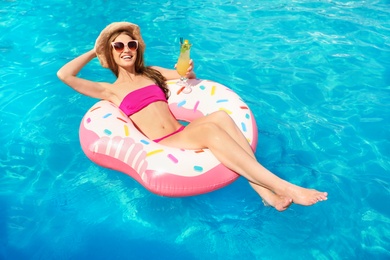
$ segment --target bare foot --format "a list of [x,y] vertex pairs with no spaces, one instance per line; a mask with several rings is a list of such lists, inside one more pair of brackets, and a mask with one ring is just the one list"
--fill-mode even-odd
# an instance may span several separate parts
[[263,198],[263,202],[265,206],[271,206],[275,208],[275,209],[279,211],[283,211],[285,210],[292,204],[293,200],[290,198],[280,195],[278,195],[274,194],[273,196],[269,196],[267,199]]
[[275,209],[279,211],[283,211],[285,210],[292,204],[293,200],[287,196],[279,195],[276,194],[272,191],[263,187],[250,182],[249,183],[252,187],[260,196],[263,200],[264,205],[267,206],[271,206],[275,208]]
[[279,193],[292,198],[293,203],[302,205],[307,206],[312,205],[320,201],[324,201],[328,199],[327,198],[328,193],[326,192],[321,192],[313,189],[309,189],[301,187],[291,184],[289,184],[283,193]]

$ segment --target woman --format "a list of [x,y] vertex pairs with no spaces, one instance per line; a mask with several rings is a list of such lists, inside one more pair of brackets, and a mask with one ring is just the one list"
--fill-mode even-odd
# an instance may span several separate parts
[[[293,203],[304,205],[311,205],[327,199],[327,193],[300,187],[281,179],[266,169],[257,161],[249,144],[231,118],[224,111],[219,111],[195,120],[184,127],[172,115],[166,101],[169,93],[165,81],[180,78],[179,74],[174,70],[165,69],[160,67],[145,67],[143,53],[144,55],[145,45],[137,25],[125,22],[119,22],[108,25],[100,34],[96,41],[94,49],[87,52],[67,63],[57,73],[58,77],[65,83],[80,93],[95,98],[107,100],[119,106],[131,119],[144,135],[153,140],[167,146],[186,149],[198,149],[203,148],[210,149],[217,159],[227,167],[246,178],[257,193],[270,205],[281,211],[285,210]],[[115,83],[95,82],[76,77],[80,70],[97,55],[103,67],[110,68],[117,78]],[[195,78],[192,61],[190,61],[190,66],[187,73],[187,78]]]

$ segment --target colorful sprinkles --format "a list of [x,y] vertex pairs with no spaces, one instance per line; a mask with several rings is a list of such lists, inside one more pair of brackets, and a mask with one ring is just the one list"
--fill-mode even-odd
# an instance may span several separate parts
[[243,132],[247,132],[247,128],[245,123],[243,122],[241,122],[241,127]]
[[102,108],[99,106],[94,108],[93,108],[89,111],[92,112],[96,110]]
[[227,109],[222,107],[223,108],[218,109],[224,111],[228,114],[232,114],[232,111],[231,111]]
[[130,135],[128,126],[126,125],[124,125],[124,133],[127,138],[129,135]]
[[197,101],[195,104],[194,108],[193,109],[194,113],[196,111],[199,105],[200,101]]
[[224,103],[230,101],[227,99],[219,99],[221,100],[217,100],[216,103]]
[[113,113],[108,113],[104,115],[103,118],[107,118],[111,116],[112,114]]
[[117,119],[125,123],[127,123],[127,121],[119,117],[117,117]]
[[176,105],[179,107],[181,107],[185,105],[186,104],[186,100],[184,100],[180,102]]
[[211,89],[211,96],[215,95],[215,91],[216,87],[213,85]]
[[151,156],[155,154],[157,154],[163,152],[163,149],[156,149],[158,150],[154,150],[146,154],[146,156]]
[[185,87],[181,87],[177,92],[177,96],[178,95],[183,91]]
[[146,145],[149,145],[151,143],[149,141],[145,139],[141,139],[140,142]]
[[172,154],[168,154],[168,156],[167,156],[170,160],[176,164],[178,163],[178,159],[173,155]]
[[[175,102],[180,110],[191,115],[191,109],[196,116],[198,111],[204,114],[208,114],[217,109],[224,111],[228,114],[233,115],[232,118],[240,117],[242,121],[238,123],[241,127],[241,131],[247,135],[248,131],[252,131],[251,120],[250,122],[251,114],[249,108],[241,103],[236,104],[236,98],[228,93],[223,93],[224,89],[218,83],[214,84],[213,82],[203,81],[204,84],[198,85],[198,90],[205,91],[196,97],[182,96],[177,96]],[[155,143],[146,138],[132,137],[131,135],[137,134],[133,127],[130,119],[121,111],[117,113],[105,111],[102,110],[85,119],[86,124],[96,123],[96,117],[110,120],[101,125],[105,135],[110,136],[110,140],[118,135],[124,137],[131,137],[139,140],[134,140],[135,143],[142,144],[143,155],[146,151],[146,157],[159,155],[152,160],[156,160],[157,166],[166,162],[177,165],[179,171],[180,164],[188,162],[181,157],[187,154],[182,155],[179,151],[188,152],[184,149],[171,150],[160,146],[154,146]],[[207,163],[203,167],[195,162],[204,155],[199,155],[194,157],[193,164],[189,163],[184,169],[201,173],[209,170]],[[191,151],[197,154],[208,152],[202,149]],[[182,87],[173,92],[178,95],[183,91],[184,87]],[[97,106],[88,112],[92,112],[101,108],[101,106]],[[128,148],[127,152],[130,156],[134,148]],[[174,81],[167,84],[176,84]],[[250,138],[246,137],[249,143]],[[248,110],[248,112],[241,110]],[[226,90],[232,91],[227,88]],[[136,160],[132,158],[130,160]]]
[[203,172],[203,167],[199,166],[195,166],[193,167],[194,171],[199,172]]

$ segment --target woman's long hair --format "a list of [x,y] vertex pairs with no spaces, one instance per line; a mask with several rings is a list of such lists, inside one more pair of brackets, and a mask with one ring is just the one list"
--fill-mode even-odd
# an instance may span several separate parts
[[[137,58],[135,62],[135,71],[136,73],[147,77],[153,80],[162,90],[165,94],[167,100],[169,96],[169,90],[166,83],[166,78],[158,71],[150,67],[145,66],[144,59],[144,49],[139,46],[137,50]],[[137,40],[132,34],[127,31],[116,31],[108,38],[108,42],[105,45],[104,53],[107,60],[108,65],[109,69],[113,72],[116,77],[118,77],[119,71],[119,67],[115,62],[112,53],[112,47],[111,42],[121,34],[125,34],[131,37],[132,39]]]

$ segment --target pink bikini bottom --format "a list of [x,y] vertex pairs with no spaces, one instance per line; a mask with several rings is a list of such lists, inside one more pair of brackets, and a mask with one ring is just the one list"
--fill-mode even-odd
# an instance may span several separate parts
[[182,131],[185,127],[186,126],[181,126],[179,129],[163,137],[153,140],[153,141],[157,143],[173,135]]

